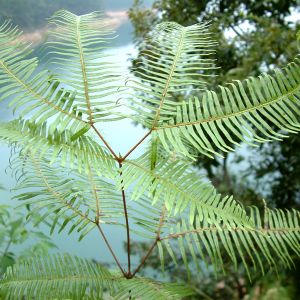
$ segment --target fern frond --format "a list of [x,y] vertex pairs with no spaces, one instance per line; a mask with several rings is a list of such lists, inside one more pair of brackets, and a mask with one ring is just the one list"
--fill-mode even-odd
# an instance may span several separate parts
[[[237,81],[228,87],[220,86],[218,93],[211,91],[206,91],[200,99],[196,97],[177,106],[177,111],[173,112],[174,118],[154,128],[167,151],[175,150],[188,155],[188,149],[185,144],[187,142],[203,154],[210,156],[218,154],[217,149],[226,152],[234,150],[231,145],[238,145],[243,141],[253,146],[253,142],[261,143],[284,138],[286,133],[294,133],[300,131],[300,62],[298,58],[282,70],[276,69],[273,75],[263,74],[257,78],[250,77],[243,82]],[[276,129],[271,126],[274,125]]]
[[133,201],[129,202],[130,205],[128,210],[130,218],[133,220],[134,228],[131,228],[131,231],[140,237],[146,238],[152,240],[156,238],[158,230],[161,232],[164,230],[165,224],[161,220],[161,213],[164,207],[163,201],[161,201],[154,203],[152,198],[144,195],[137,201]]
[[211,39],[211,35],[207,28],[208,24],[199,24],[187,27],[182,26],[173,22],[166,22],[156,26],[148,39],[146,39],[141,51],[135,72],[139,78],[128,79],[127,86],[133,88],[134,92],[131,99],[134,105],[130,106],[133,110],[139,112],[135,120],[150,128],[160,126],[163,121],[169,120],[172,116],[176,115],[176,106],[179,104],[172,99],[172,94],[185,91],[192,87],[202,89],[206,86],[202,78],[208,76],[207,71],[214,69],[214,60],[210,58],[214,51],[215,42]]
[[[18,180],[18,184],[16,188],[17,194],[15,198],[21,201],[23,205],[30,207],[28,217],[38,212],[40,217],[33,220],[32,221],[35,226],[46,220],[51,226],[51,234],[57,227],[60,232],[66,228],[69,228],[69,234],[77,230],[79,234],[79,240],[83,239],[85,236],[99,224],[105,224],[126,227],[124,216],[124,211],[121,193],[114,184],[107,182],[99,177],[93,166],[90,166],[88,174],[80,174],[73,171],[67,171],[63,168],[55,164],[49,165],[50,162],[31,153],[27,153],[26,155],[15,159],[13,163],[13,167],[16,171],[15,176]],[[159,221],[159,215],[161,208],[161,203],[152,204],[152,200],[145,196],[143,196],[140,202],[135,202],[131,201],[127,203],[128,215],[136,226],[130,230],[134,233],[145,238],[154,239]],[[126,191],[126,195],[130,198],[130,191]]]
[[[121,75],[118,70],[118,66],[112,61],[111,56],[103,51],[109,49],[108,45],[112,38],[112,31],[110,30],[101,13],[94,13],[78,16],[67,11],[61,10],[54,15],[50,20],[50,24],[55,26],[50,35],[51,40],[48,43],[48,50],[51,57],[51,61],[56,66],[58,80],[62,82],[72,89],[76,91],[76,106],[78,111],[83,114],[88,123],[92,124],[101,121],[112,121],[112,110],[116,107],[117,95],[117,91],[120,86],[120,82]],[[55,53],[55,57],[51,56]],[[106,98],[110,95],[110,99]]]
[[[293,255],[300,256],[300,229],[299,225],[300,217],[299,212],[295,211],[271,210],[267,209],[267,213],[263,221],[257,208],[251,206],[250,211],[250,221],[255,224],[252,228],[239,225],[235,226],[233,225],[229,226],[225,222],[221,222],[217,225],[209,223],[207,219],[202,220],[197,216],[192,224],[187,221],[184,218],[176,224],[170,227],[170,233],[160,239],[166,253],[171,253],[171,258],[175,258],[174,252],[179,248],[179,254],[182,258],[188,271],[189,271],[189,263],[187,259],[188,255],[192,258],[194,263],[199,266],[199,261],[204,260],[208,266],[209,262],[214,265],[215,271],[224,270],[223,266],[225,261],[231,260],[236,269],[238,260],[241,260],[245,268],[250,279],[251,279],[251,273],[249,268],[252,266],[255,270],[260,269],[263,275],[268,266],[277,270],[278,263],[280,262],[286,267],[292,268],[293,264]],[[227,257],[223,254],[226,253]]]
[[113,178],[117,175],[115,161],[111,155],[107,153],[104,149],[91,138],[85,135],[77,135],[68,130],[64,130],[63,132],[55,131],[51,134],[47,129],[47,124],[45,123],[41,125],[27,121],[20,121],[16,120],[5,124],[0,124],[0,140],[20,148],[24,154],[28,152],[47,158],[51,164],[58,162],[63,166],[69,166],[73,169],[77,169],[81,173],[89,173],[89,165],[93,165],[99,174],[109,178]]
[[57,226],[60,232],[69,225],[69,234],[76,230],[80,233],[79,240],[83,238],[100,223],[104,223],[118,225],[122,225],[123,217],[123,205],[121,195],[114,185],[103,180],[99,177],[94,169],[90,166],[88,175],[69,171],[57,165],[49,165],[49,161],[40,158],[31,153],[26,153],[28,154],[20,159],[16,159],[13,167],[18,170],[18,184],[16,189],[19,193],[14,197],[23,202],[23,204],[31,208],[28,215],[38,212],[40,217],[33,220],[35,226],[46,219],[51,225],[51,233]]
[[104,267],[81,258],[71,256],[67,255],[57,255],[41,257],[36,257],[24,262],[19,262],[9,269],[1,280],[0,289],[0,294],[7,299],[38,299],[42,300],[55,299],[103,299],[103,295],[106,291],[113,292],[118,280]]
[[68,91],[61,86],[58,81],[53,79],[51,75],[46,71],[37,72],[38,62],[37,58],[28,58],[31,51],[28,44],[24,43],[19,40],[21,33],[18,29],[14,28],[8,23],[4,23],[0,28],[0,100],[9,100],[10,106],[13,106],[15,111],[17,108],[22,116],[30,118],[40,125],[51,118],[52,122],[51,130],[59,129],[63,130],[67,128],[72,130],[73,134],[78,131],[87,126],[87,124],[82,118],[81,113],[77,112],[74,103],[76,93]]
[[107,269],[100,265],[81,258],[66,255],[55,255],[43,257],[35,257],[27,261],[20,262],[9,268],[4,276],[0,281],[0,295],[7,299],[17,299],[21,298],[32,299],[79,299],[129,299],[154,299],[163,300],[168,299],[172,300],[181,299],[186,296],[193,294],[193,290],[183,285],[177,284],[157,282],[149,279],[138,277],[129,280],[121,277],[117,274],[110,273]]
[[122,174],[119,184],[128,190],[132,185],[132,199],[138,200],[143,193],[147,193],[154,203],[163,201],[167,208],[169,213],[175,216],[179,215],[188,207],[190,222],[193,223],[196,213],[201,219],[206,219],[213,224],[217,224],[222,220],[226,223],[232,223],[247,225],[252,225],[243,207],[234,200],[233,197],[222,197],[209,182],[204,181],[199,174],[190,169],[190,165],[177,160],[172,162],[169,158],[164,159],[158,162],[154,170],[150,170],[150,164],[148,154],[147,154],[136,160],[127,160],[123,163]]
[[145,278],[138,277],[128,280],[124,280],[120,281],[120,292],[115,295],[114,299],[119,300],[136,299],[151,300],[155,299],[160,300],[179,300],[191,295],[194,293],[189,287],[175,283],[166,283],[158,282]]

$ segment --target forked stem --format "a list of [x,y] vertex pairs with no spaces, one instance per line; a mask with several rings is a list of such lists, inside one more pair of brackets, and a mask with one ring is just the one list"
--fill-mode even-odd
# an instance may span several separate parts
[[150,130],[147,134],[140,139],[138,143],[133,146],[121,159],[121,162],[123,162],[137,147],[142,144],[145,139],[151,134],[152,130]]
[[161,240],[160,235],[162,226],[163,226],[165,216],[166,208],[164,204],[163,206],[160,218],[159,223],[156,234],[156,237],[153,243],[146,254],[143,258],[140,263],[136,269],[132,274],[132,277],[136,276],[135,275],[144,265],[154,249],[157,245],[157,243]]
[[[125,272],[115,254],[99,224],[96,225],[108,248],[124,277],[128,279],[133,278],[138,271],[142,268],[160,239],[160,231],[163,223],[165,207],[163,208],[162,213],[157,231],[156,239],[155,240],[144,257],[143,258],[138,266],[132,274],[131,271],[131,247],[130,234],[128,214],[127,210],[126,197],[125,192],[122,186],[122,196],[124,212],[126,226],[127,244],[127,252],[128,270],[129,271]],[[151,133],[153,129],[151,129],[123,156],[118,156],[98,130],[92,123],[91,126],[113,156],[116,161],[118,161],[120,170],[120,176],[122,176],[122,163],[136,148],[140,146]],[[121,184],[123,184],[123,180],[121,178]]]

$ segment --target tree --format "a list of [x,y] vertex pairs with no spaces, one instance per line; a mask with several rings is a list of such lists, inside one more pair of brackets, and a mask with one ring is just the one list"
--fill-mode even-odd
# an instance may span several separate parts
[[[165,21],[174,21],[186,27],[199,21],[212,21],[212,30],[219,45],[217,52],[217,63],[221,68],[215,71],[218,76],[208,79],[209,87],[215,88],[219,84],[223,85],[228,82],[250,76],[258,76],[261,72],[282,66],[292,59],[297,53],[297,45],[295,38],[299,25],[296,20],[292,21],[288,19],[292,12],[300,11],[296,1],[228,1],[224,0],[210,1],[202,1],[188,0],[184,1],[172,0],[155,0],[151,9],[144,9],[142,5],[143,1],[137,0],[129,13],[130,18],[134,26],[137,43],[150,31],[153,25]],[[237,192],[232,181],[231,171],[228,167],[228,159],[227,155],[222,159],[207,160],[199,153],[199,159],[196,165],[205,169],[209,177],[218,188],[222,188],[227,193]],[[296,176],[292,172],[288,179],[284,173],[277,181],[282,182],[295,180]],[[279,143],[276,147],[286,147],[291,148],[291,140],[287,140],[283,143]],[[298,199],[293,196],[288,202],[297,207]],[[280,158],[288,159],[282,151]],[[181,94],[174,96],[181,102]],[[284,190],[283,186],[279,185],[278,190]],[[278,197],[275,194],[268,198]],[[278,168],[275,164],[271,169]],[[264,155],[262,150],[259,155]],[[276,206],[276,201],[271,204]],[[265,153],[268,158],[269,153]],[[267,176],[272,176],[269,172]],[[249,168],[248,173],[252,170]]]
[[[130,11],[129,15],[134,26],[137,45],[142,48],[141,43],[143,39],[155,24],[165,21],[173,21],[185,26],[192,24],[200,20],[212,21],[212,29],[215,38],[220,46],[217,50],[217,64],[221,67],[215,73],[219,76],[207,79],[209,86],[214,88],[219,84],[223,85],[236,79],[259,75],[263,71],[270,70],[283,65],[297,53],[296,32],[299,28],[296,12],[300,13],[296,1],[196,1],[156,0],[150,9],[143,8],[142,1],[137,1]],[[236,195],[244,205],[255,205],[263,209],[262,198],[266,199],[269,206],[280,208],[289,207],[299,208],[299,175],[300,158],[298,148],[300,136],[296,135],[282,142],[275,142],[261,145],[255,152],[248,147],[248,152],[253,154],[243,156],[246,152],[225,154],[223,159],[215,155],[215,160],[207,159],[200,153],[195,164],[198,168],[206,170],[207,175],[217,189],[222,192]],[[247,276],[241,271],[234,273],[229,263],[227,273],[232,275],[214,279],[209,274],[200,280],[194,271],[193,281],[203,291],[210,291],[210,295],[215,299],[243,299],[244,294],[240,293],[235,297],[236,291],[243,290],[247,293],[258,288],[255,284],[260,284],[264,280],[258,277],[252,281],[252,285],[240,284],[236,278],[242,280]],[[281,274],[284,282],[295,283],[299,280],[299,275],[294,272],[287,274]],[[165,267],[172,270],[172,274],[176,274],[177,280],[184,278],[184,273],[180,270],[174,273],[174,266],[170,260]],[[225,281],[227,298],[224,293],[219,294],[218,284]],[[238,171],[240,162],[244,165],[250,165],[245,172]],[[182,95],[172,95],[178,101],[182,101]],[[150,264],[155,269],[157,265],[152,258]],[[295,290],[293,295],[297,295],[300,291]],[[266,280],[275,281],[272,277]],[[138,252],[141,247],[136,245]],[[293,13],[295,18],[290,18]]]
[[[102,52],[111,38],[110,31],[97,13],[79,16],[66,11],[58,11],[49,22],[55,27],[48,43],[49,51],[56,54],[52,61],[56,67],[55,72],[49,70],[39,71],[37,58],[28,57],[32,50],[18,38],[20,33],[5,22],[0,29],[0,58],[1,100],[8,99],[15,110],[19,111],[19,119],[0,126],[0,138],[21,150],[16,159],[16,167],[20,174],[18,199],[30,208],[30,212],[38,211],[40,216],[35,225],[47,219],[52,230],[69,228],[69,233],[77,231],[82,239],[92,230],[97,230],[115,260],[118,271],[114,272],[85,260],[65,255],[34,258],[8,269],[0,284],[0,293],[11,299],[22,297],[44,299],[54,298],[97,299],[108,293],[118,299],[134,298],[153,299],[179,299],[192,293],[191,289],[182,285],[157,282],[137,275],[144,266],[153,250],[157,249],[163,267],[167,255],[177,262],[176,249],[189,275],[191,267],[199,267],[199,259],[213,264],[216,273],[224,269],[224,263],[229,259],[236,268],[240,259],[249,277],[253,268],[265,272],[268,266],[277,270],[279,260],[286,267],[292,267],[294,255],[299,257],[299,212],[295,210],[271,210],[266,206],[262,217],[257,207],[244,207],[231,196],[221,196],[211,183],[204,179],[193,169],[194,149],[210,157],[218,151],[231,151],[230,143],[237,145],[246,140],[250,144],[262,143],[282,138],[286,132],[299,132],[300,63],[297,58],[282,69],[224,87],[214,91],[207,89],[204,78],[215,68],[211,58],[215,44],[205,23],[184,27],[171,21],[154,27],[136,70],[144,80],[132,77],[126,79],[126,86],[118,84],[121,77],[115,64]],[[144,125],[149,131],[126,153],[118,156],[97,127],[100,122],[113,122],[126,116]],[[103,229],[103,224],[123,227],[126,238],[127,266],[122,266]],[[131,265],[132,238],[134,234],[148,238],[152,243],[135,269]],[[203,92],[197,97],[188,97],[180,103],[172,100],[172,93],[200,88]],[[149,147],[140,158],[130,159],[131,155],[146,139],[150,140]],[[133,113],[123,113],[118,109],[122,103]],[[187,252],[193,257],[193,266],[186,261]],[[280,133],[274,131],[269,123],[281,129]],[[220,255],[223,247],[227,250],[225,255]]]

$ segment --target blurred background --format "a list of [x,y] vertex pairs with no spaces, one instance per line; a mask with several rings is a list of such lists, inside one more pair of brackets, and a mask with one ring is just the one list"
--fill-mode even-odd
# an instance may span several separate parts
[[[216,71],[218,76],[210,78],[207,85],[213,90],[217,85],[252,76],[283,66],[300,52],[296,40],[296,33],[300,28],[300,9],[298,0],[276,0],[264,1],[240,0],[150,0],[146,1],[114,0],[107,1],[87,0],[83,2],[79,0],[0,0],[0,24],[5,20],[10,19],[24,31],[23,38],[33,44],[39,53],[39,46],[47,37],[47,19],[56,11],[63,8],[79,15],[101,9],[119,36],[114,42],[111,52],[125,72],[133,68],[138,57],[142,41],[155,24],[165,21],[175,21],[185,26],[204,21],[210,21],[212,33],[219,44],[216,55],[218,64],[221,68]],[[256,149],[250,149],[245,145],[221,159],[217,158],[211,160],[199,155],[195,166],[204,172],[222,194],[234,194],[236,198],[245,205],[256,205],[262,209],[264,198],[269,207],[278,208],[300,208],[300,137],[299,133],[280,143],[276,142],[264,145]],[[19,259],[33,254],[60,251],[94,259],[102,263],[109,264],[112,260],[97,237],[92,233],[79,243],[76,236],[55,233],[49,237],[48,227],[32,228],[25,218],[24,212],[13,199],[13,188],[15,183],[9,172],[10,149],[0,144],[0,181],[1,185],[0,210],[0,274],[10,265]],[[225,265],[227,275],[219,275],[217,279],[209,270],[204,274],[195,273],[188,282],[184,270],[175,267],[171,261],[167,262],[164,280],[181,281],[187,282],[195,288],[197,295],[192,299],[237,299],[284,300],[300,299],[300,264],[299,260],[294,262],[298,269],[286,270],[277,275],[272,273],[262,277],[253,270],[253,282],[248,281],[242,263],[236,272],[230,264]],[[104,132],[110,130],[110,144],[119,146],[119,151],[124,153],[143,133],[144,129],[136,126],[128,121],[121,129],[110,127],[103,128]],[[117,255],[126,259],[123,249],[123,233],[107,228],[113,244],[117,249]],[[154,252],[145,270],[146,275],[155,277],[161,273],[158,257]],[[6,107],[5,103],[0,103],[0,121],[8,121],[14,117]],[[136,261],[149,246],[139,239],[135,244]],[[177,101],[182,101],[183,95],[175,94]]]

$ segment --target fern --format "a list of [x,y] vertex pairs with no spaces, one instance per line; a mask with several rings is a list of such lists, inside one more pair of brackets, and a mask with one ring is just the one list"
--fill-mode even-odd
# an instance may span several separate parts
[[[166,22],[157,26],[152,33],[150,38],[146,41],[136,68],[135,73],[141,77],[142,81],[133,78],[128,79],[127,86],[131,88],[132,92],[127,92],[132,96],[131,101],[136,105],[128,107],[140,113],[134,119],[139,122],[150,128],[154,128],[164,121],[169,120],[172,116],[176,115],[176,108],[179,104],[172,100],[172,93],[185,92],[190,85],[200,90],[204,89],[206,85],[204,80],[205,76],[209,76],[208,70],[215,70],[214,59],[211,57],[215,50],[213,46],[217,44],[211,38],[211,33],[207,30],[208,24],[199,24],[187,27],[171,22]],[[158,107],[153,113],[153,106]]]
[[[80,241],[92,230],[97,230],[115,261],[118,272],[113,272],[86,260],[65,255],[55,255],[51,257],[36,257],[29,261],[21,262],[9,269],[0,282],[0,294],[5,299],[102,299],[180,299],[193,293],[190,288],[182,285],[157,282],[137,275],[156,248],[163,268],[166,256],[170,256],[176,265],[182,260],[189,275],[191,265],[186,256],[192,257],[194,265],[201,271],[201,261],[213,266],[216,273],[224,271],[224,263],[230,260],[235,267],[242,261],[250,279],[252,269],[265,273],[269,268],[277,271],[279,261],[288,268],[293,267],[293,258],[300,255],[299,212],[292,210],[272,210],[266,207],[263,217],[257,207],[245,207],[231,196],[220,195],[212,185],[192,167],[195,151],[211,156],[221,152],[234,151],[233,147],[245,142],[255,146],[259,143],[285,138],[287,134],[299,132],[299,89],[300,83],[299,62],[297,58],[284,69],[230,84],[215,91],[206,90],[206,79],[215,68],[213,55],[215,45],[206,23],[185,27],[173,23],[163,23],[155,28],[143,45],[144,49],[132,77],[127,78],[123,85],[119,83],[123,77],[114,63],[110,63],[105,53],[113,33],[106,25],[100,12],[79,16],[66,11],[59,11],[50,19],[51,33],[45,49],[50,70],[40,71],[38,58],[32,58],[31,48],[20,40],[21,32],[6,21],[0,28],[0,99],[8,102],[19,116],[17,120],[0,125],[0,139],[13,147],[15,154],[11,164],[18,182],[14,197],[30,208],[28,218],[38,210],[40,218],[31,218],[34,225],[44,222],[50,226],[50,232],[67,230],[69,234],[76,231]],[[98,127],[98,123],[117,120],[126,116],[144,125],[149,131],[126,153],[118,156]],[[127,264],[121,264],[102,225],[119,227],[126,237]],[[150,240],[150,246],[136,267],[132,268],[132,240],[135,235]],[[130,155],[148,139],[149,145],[140,157],[131,160]],[[178,103],[172,99],[175,93],[183,93],[186,101]],[[127,115],[117,110],[121,102],[132,111]],[[191,98],[190,91],[198,92],[198,96]]]
[[6,293],[8,299],[18,299],[20,293],[30,299],[53,299],[57,298],[66,299],[83,299],[88,295],[89,299],[102,298],[104,290],[108,288],[112,289],[115,281],[112,275],[104,268],[100,266],[79,258],[73,258],[68,255],[61,256],[57,256],[34,259],[25,262],[21,262],[12,267],[6,274],[2,281],[1,288],[2,293]]
[[69,130],[60,131],[49,132],[47,122],[40,125],[26,120],[15,120],[8,123],[0,124],[0,132],[2,139],[11,144],[22,147],[23,154],[24,153],[30,152],[41,157],[47,157],[51,164],[58,162],[63,166],[68,166],[72,169],[76,169],[81,173],[83,172],[87,173],[89,168],[85,163],[88,161],[93,164],[98,173],[109,177],[109,178],[114,176],[116,169],[116,163],[104,148],[98,146],[98,145],[91,137],[84,135],[76,136]]
[[[175,117],[171,120],[153,128],[157,133],[166,150],[170,151],[170,145],[178,152],[189,153],[184,144],[184,139],[200,152],[206,155],[218,154],[217,149],[226,152],[234,150],[230,144],[239,145],[241,141],[251,145],[255,142],[263,143],[284,138],[287,133],[295,133],[300,130],[299,115],[300,115],[299,104],[300,91],[299,80],[300,76],[299,69],[299,59],[295,60],[282,70],[275,70],[274,75],[263,74],[258,78],[249,78],[243,83],[239,81],[226,87],[220,86],[218,92],[210,91],[205,92],[200,100],[196,97],[178,106]],[[281,133],[274,130],[272,123]]]
[[[47,43],[48,53],[53,54],[50,59],[51,64],[59,66],[60,75],[56,74],[57,79],[76,91],[76,110],[80,112],[86,119],[89,124],[93,124],[101,121],[111,121],[111,117],[112,111],[116,106],[117,95],[116,90],[119,86],[118,81],[121,77],[116,64],[108,62],[109,54],[104,54],[102,50],[110,48],[107,45],[113,37],[111,29],[106,25],[101,13],[94,13],[81,16],[77,16],[67,11],[58,11],[50,20],[50,24],[54,26],[51,32],[51,40]],[[107,100],[107,96],[115,97],[115,101]],[[71,81],[69,77],[70,72],[74,74]]]
[[18,299],[21,294],[29,299],[97,299],[108,298],[110,294],[112,299],[126,299],[130,296],[134,299],[141,297],[144,299],[168,299],[172,300],[179,299],[192,293],[190,289],[178,284],[170,284],[158,283],[151,280],[138,277],[129,281],[121,277],[121,275],[111,273],[104,267],[80,258],[66,255],[61,255],[47,256],[43,258],[33,258],[25,262],[20,262],[13,266],[6,274],[1,283],[1,292],[5,294],[8,299]]

